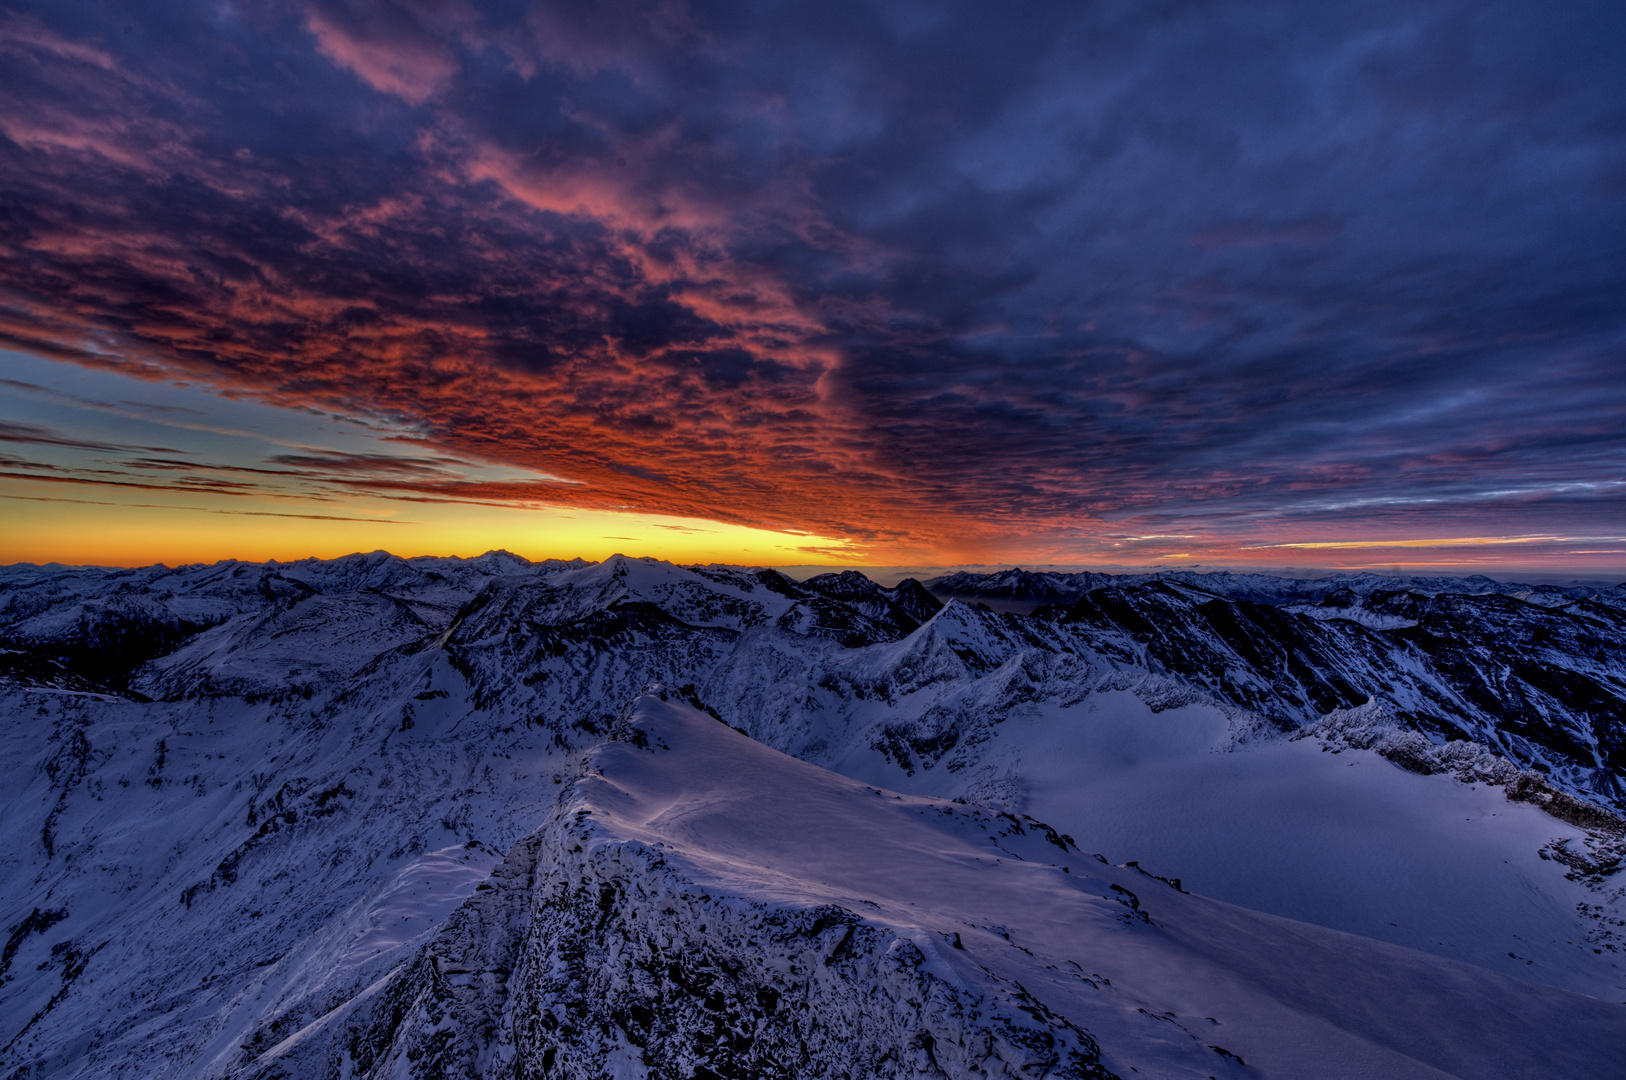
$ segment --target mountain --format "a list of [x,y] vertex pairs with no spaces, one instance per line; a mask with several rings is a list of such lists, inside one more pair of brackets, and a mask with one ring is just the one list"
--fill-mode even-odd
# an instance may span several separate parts
[[1469,739],[1493,746],[1513,761],[1558,777],[1568,789],[1617,802],[1626,792],[1626,683],[1620,678],[1626,654],[1626,610],[1586,598],[1552,608],[1498,593],[1425,595],[1410,591],[1332,592],[1317,606],[1276,606],[1232,599],[1181,582],[1161,581],[1090,592],[1070,606],[1040,613],[1040,619],[1061,627],[1086,627],[1098,649],[1178,675],[1182,680],[1289,727],[1371,700],[1386,700],[1405,724],[1438,740]]
[[[1476,978],[1518,979],[1535,1001],[1624,998],[1621,790],[1622,611],[1604,596],[1526,598],[1467,580],[1460,591],[1335,587],[1312,602],[1282,586],[1269,604],[1183,580],[1115,581],[1023,616],[941,601],[916,582],[883,589],[853,571],[796,582],[773,570],[676,566],[647,559],[531,563],[510,555],[406,560],[379,553],[329,561],[114,570],[49,566],[0,568],[0,927],[7,935],[0,971],[0,1076],[246,1076],[341,1031],[384,1007],[438,1009],[497,969],[467,967],[468,933],[498,952],[535,939],[533,876],[603,879],[594,844],[564,844],[578,810],[610,819],[580,761],[626,753],[627,738],[687,703],[744,733],[771,788],[817,772],[821,784],[897,791],[959,830],[1030,813],[1116,863],[1139,862],[1281,934],[1356,933],[1434,979],[1466,962]],[[752,911],[783,901],[783,918],[825,907],[873,930],[863,905],[908,902],[871,893],[813,902],[810,879],[775,897],[756,879],[727,894]],[[1100,1046],[1099,1068],[1152,1068],[1127,1027],[1037,998]],[[371,1031],[380,1061],[430,1035],[419,1021]],[[683,797],[729,804],[718,831],[768,829],[742,802],[698,790]],[[654,683],[668,688],[665,715],[630,722],[625,707]],[[971,918],[969,878],[945,893],[937,916]],[[627,913],[612,903],[593,932],[635,938]],[[1091,875],[1147,897],[1135,868]],[[1398,1036],[1367,1034],[1406,1059],[1435,1062]],[[1088,1044],[1064,1024],[1046,1030],[1089,1063]],[[1191,1012],[1148,983],[1145,1008]],[[774,954],[789,965],[805,943],[787,929]],[[840,971],[887,983],[873,956]],[[588,1057],[570,1067],[585,1076],[609,1059]],[[1281,929],[1283,917],[1330,929]]]
[[612,740],[592,749],[545,824],[516,847],[487,887],[404,965],[248,1062],[248,1076],[469,1075],[752,1077],[1050,1076],[1060,1078],[1257,1076],[1384,1077],[1604,1075],[1626,1056],[1626,1007],[1542,988],[1465,965],[1205,900],[1132,868],[1107,866],[1032,820],[874,789],[772,751],[691,708],[643,696]]
[[1507,595],[1546,606],[1558,606],[1586,598],[1620,607],[1626,604],[1626,583],[1610,586],[1503,583],[1479,574],[1463,578],[1391,575],[1366,572],[1322,575],[1312,578],[1292,578],[1256,573],[1167,570],[1118,575],[1096,572],[1034,572],[1016,568],[984,574],[963,571],[927,580],[923,586],[941,598],[955,597],[974,602],[1030,604],[1075,601],[1091,590],[1166,581],[1191,585],[1234,599],[1274,605],[1322,603],[1332,593],[1345,592],[1359,598],[1375,592],[1405,591],[1422,594]]

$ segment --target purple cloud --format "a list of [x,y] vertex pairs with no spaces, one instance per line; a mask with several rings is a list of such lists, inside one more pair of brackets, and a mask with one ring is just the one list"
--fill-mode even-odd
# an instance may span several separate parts
[[[436,453],[500,461],[582,482],[557,499],[840,534],[971,557],[1000,545],[1135,533],[1273,539],[1321,527],[1510,529],[1552,520],[1570,529],[1619,516],[1626,345],[1626,77],[1614,61],[1626,32],[1618,4],[1540,12],[1520,5],[1390,4],[1335,10],[1294,5],[947,7],[926,18],[901,2],[767,9],[754,5],[283,4],[19,7],[0,26],[0,340],[40,354],[157,377],[172,372],[275,403],[401,417],[427,432]],[[432,456],[417,463],[275,463],[438,498]],[[488,486],[481,498],[533,498],[536,485]]]

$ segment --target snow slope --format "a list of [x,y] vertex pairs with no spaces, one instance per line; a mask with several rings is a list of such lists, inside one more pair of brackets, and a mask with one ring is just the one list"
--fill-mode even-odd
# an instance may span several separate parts
[[[1231,748],[1227,716],[1209,704],[1156,711],[1130,691],[1101,691],[1074,706],[1048,706],[999,726],[978,752],[981,763],[1021,782],[1021,808],[1117,863],[1134,861],[1154,872],[1180,878],[1186,888],[1257,910],[1417,948],[1514,976],[1626,1002],[1626,965],[1616,950],[1603,948],[1609,928],[1578,914],[1578,906],[1595,902],[1595,890],[1565,876],[1569,868],[1541,853],[1554,840],[1581,841],[1587,834],[1526,804],[1508,802],[1501,788],[1400,769],[1371,750],[1328,750],[1320,740],[1272,740]],[[974,792],[977,780],[937,769],[904,776],[878,752],[868,749],[837,764],[839,772],[904,791],[953,797]]]
[[778,754],[688,707],[644,696],[613,741],[592,750],[546,826],[518,848],[502,881],[428,945],[422,959],[248,1063],[248,1076],[469,1075],[498,1071],[568,1077],[814,1076],[923,1077],[1504,1077],[1608,1075],[1626,1056],[1626,1008],[1512,979],[1425,954],[1255,913],[1181,891],[1135,870],[1098,863],[1032,821],[879,790]]

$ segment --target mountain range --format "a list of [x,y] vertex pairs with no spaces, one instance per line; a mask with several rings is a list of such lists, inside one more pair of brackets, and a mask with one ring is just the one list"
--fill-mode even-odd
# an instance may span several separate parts
[[1616,876],[1626,851],[1626,590],[1364,575],[1305,580],[1249,575],[962,575],[883,588],[854,570],[795,581],[776,571],[627,558],[536,562],[496,551],[474,559],[358,555],[330,561],[120,569],[22,565],[0,569],[0,931],[0,1076],[1430,1076],[1605,1075],[1626,1048],[1626,893]]

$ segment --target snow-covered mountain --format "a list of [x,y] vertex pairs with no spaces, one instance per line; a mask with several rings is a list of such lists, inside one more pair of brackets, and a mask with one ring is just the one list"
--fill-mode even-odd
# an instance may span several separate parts
[[1626,603],[1626,583],[1609,586],[1505,583],[1480,575],[1465,577],[1414,576],[1365,572],[1332,574],[1306,578],[1228,571],[1161,570],[1132,574],[1030,571],[1015,568],[983,574],[962,571],[926,580],[923,586],[938,596],[996,603],[1073,602],[1092,590],[1163,581],[1186,583],[1229,598],[1268,604],[1320,604],[1332,593],[1347,592],[1357,597],[1377,592],[1403,591],[1420,594],[1507,595],[1546,606],[1559,606],[1584,598],[1620,606]]
[[257,1056],[251,1075],[344,1076],[369,1068],[387,1075],[665,1076],[688,1077],[918,1076],[1095,1078],[1257,1076],[1384,1077],[1605,1075],[1626,1056],[1626,1007],[1543,988],[1428,955],[1223,905],[1129,867],[1110,867],[1031,819],[888,793],[781,755],[687,706],[642,697],[611,740],[590,752],[544,825],[515,848],[492,882],[411,960]]
[[[752,1011],[737,999],[709,1029],[674,990],[692,974],[612,974],[652,948],[689,956],[715,925],[731,943],[715,964],[791,970],[837,925],[882,950],[837,956],[794,1020],[775,1021],[761,998],[752,1021],[813,1046],[802,1022],[839,1026],[859,993],[985,1009],[956,1028],[876,1004],[875,1054],[894,1054],[896,1075],[981,1075],[993,1051],[922,1066],[920,1033],[996,1047],[996,1012],[1083,1069],[1219,1076],[1228,1061],[1168,1034],[1148,1042],[1095,1005],[1058,1004],[1017,973],[1021,994],[955,967],[961,954],[896,970],[887,950],[929,924],[896,917],[916,893],[818,893],[811,868],[774,893],[760,845],[792,842],[719,787],[734,768],[741,791],[815,783],[828,792],[890,789],[954,837],[1029,812],[1118,863],[1134,860],[1207,896],[1264,913],[1240,913],[1153,883],[1210,930],[1365,951],[1415,978],[1522,995],[1518,1009],[1592,1016],[1564,992],[1626,1000],[1620,801],[1626,719],[1626,613],[1606,596],[1525,596],[1471,582],[1420,589],[1265,587],[1240,598],[1196,580],[1116,581],[1024,616],[939,600],[914,581],[885,589],[850,571],[795,583],[778,572],[628,559],[534,563],[509,555],[405,560],[378,553],[325,562],[120,570],[21,566],[0,570],[0,912],[8,938],[0,964],[0,1076],[322,1075],[337,1046],[372,1046],[351,1076],[436,1040],[475,1063],[552,1060],[561,1074],[688,1075],[809,1075],[707,1054]],[[683,838],[622,812],[600,780],[664,724],[699,748],[669,758],[706,782],[682,797],[728,809],[666,870],[647,851]],[[1250,1029],[1247,1075],[1297,1075],[1315,1023],[1457,1076],[1500,1075],[1459,1056],[1428,1057],[1411,1036],[1348,1026],[1352,997],[1304,1022]],[[653,896],[732,896],[656,909],[620,890],[602,910],[560,898],[581,882],[636,881]],[[519,991],[596,1034],[563,1057],[565,1039],[514,1022]],[[550,961],[496,988],[494,970],[522,971],[513,956],[607,948],[592,980]],[[970,877],[937,898],[936,919],[976,925]],[[1196,1015],[1167,981],[1136,986],[1142,1009]],[[662,1057],[632,1031],[665,995],[678,1010],[657,1023]],[[907,821],[880,816],[862,828],[935,851]],[[1142,873],[1095,865],[1094,880],[1145,895]],[[673,702],[629,722],[626,705],[655,683]],[[1204,969],[1255,983],[1230,944]],[[681,699],[754,738],[694,724]],[[836,874],[832,852],[795,857]],[[989,862],[990,894],[1015,880]]]

